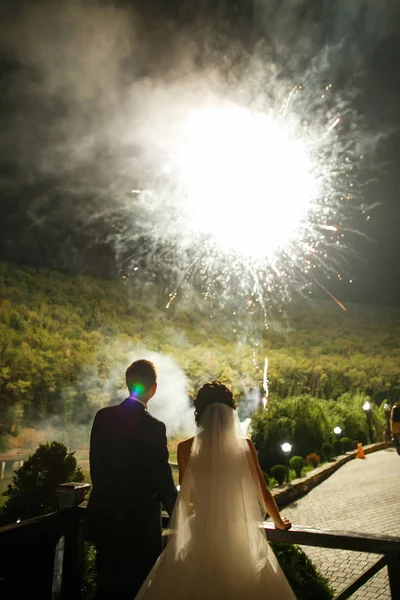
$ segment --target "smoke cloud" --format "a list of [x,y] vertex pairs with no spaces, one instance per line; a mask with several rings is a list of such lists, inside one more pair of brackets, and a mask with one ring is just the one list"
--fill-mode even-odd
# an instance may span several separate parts
[[[396,2],[309,2],[305,0],[255,0],[253,24],[246,23],[255,38],[263,36],[263,41],[254,46],[244,45],[235,32],[222,29],[218,21],[207,22],[204,10],[200,19],[187,19],[188,5],[183,3],[180,20],[155,13],[142,13],[125,3],[65,1],[21,2],[3,4],[0,30],[2,62],[6,65],[2,86],[3,119],[0,135],[0,149],[8,164],[18,165],[19,182],[27,184],[46,178],[51,180],[43,190],[31,190],[24,203],[34,225],[43,225],[53,211],[59,210],[61,195],[70,215],[85,225],[95,211],[98,219],[113,212],[116,206],[125,205],[131,189],[151,180],[173,135],[175,122],[186,110],[208,94],[225,94],[248,97],[278,86],[280,79],[287,76],[300,82],[305,72],[319,71],[331,80],[358,76],[366,69],[379,44],[393,35],[400,10]],[[6,187],[16,185],[15,178],[5,176],[2,182]],[[61,220],[66,214],[58,212]]]

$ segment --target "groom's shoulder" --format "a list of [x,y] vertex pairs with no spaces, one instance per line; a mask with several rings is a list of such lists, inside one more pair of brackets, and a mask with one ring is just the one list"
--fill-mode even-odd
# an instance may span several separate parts
[[94,419],[93,425],[96,427],[111,426],[119,422],[127,416],[123,414],[120,408],[120,404],[113,405],[101,408],[96,412]]
[[146,421],[149,425],[161,430],[166,428],[164,423],[160,420],[155,417],[148,412],[146,411],[144,414]]
[[164,439],[166,435],[166,427],[164,423],[150,414],[146,410],[143,414],[141,422],[139,428],[144,436],[149,440],[155,441]]
[[114,405],[110,406],[104,407],[98,410],[95,415],[95,420],[100,420],[105,419],[111,416],[115,413],[117,412],[118,406],[119,405]]

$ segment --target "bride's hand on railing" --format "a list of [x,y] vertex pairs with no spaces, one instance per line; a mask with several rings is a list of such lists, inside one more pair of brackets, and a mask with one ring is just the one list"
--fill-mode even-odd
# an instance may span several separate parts
[[279,520],[275,522],[275,528],[283,530],[288,529],[290,529],[292,525],[289,519],[285,518],[280,518]]

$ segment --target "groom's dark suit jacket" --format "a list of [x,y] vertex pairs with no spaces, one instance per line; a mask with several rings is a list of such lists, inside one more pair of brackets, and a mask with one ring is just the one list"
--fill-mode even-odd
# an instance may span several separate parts
[[87,533],[90,540],[100,544],[113,544],[128,548],[131,555],[136,551],[142,556],[147,555],[156,559],[161,550],[161,518],[160,503],[171,514],[177,495],[169,462],[165,425],[149,414],[142,404],[129,398],[118,405],[101,409],[96,415],[92,428],[90,444],[90,466],[92,489],[87,510]]

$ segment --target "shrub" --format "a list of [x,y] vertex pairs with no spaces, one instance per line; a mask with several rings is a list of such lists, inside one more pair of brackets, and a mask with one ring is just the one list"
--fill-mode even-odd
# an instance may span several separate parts
[[303,457],[299,456],[294,456],[290,459],[289,463],[291,468],[295,471],[296,475],[297,478],[301,477],[301,471],[305,464]]
[[334,455],[337,456],[341,454],[342,454],[342,446],[340,438],[333,441],[333,447]]
[[315,468],[318,466],[318,465],[320,461],[320,457],[315,453],[311,453],[306,456],[306,464],[312,465],[314,469]]
[[312,562],[300,547],[283,543],[271,542],[271,546],[277,557],[279,563],[292,588],[297,600],[330,600],[334,594],[327,581],[323,576],[319,574]]
[[351,450],[356,450],[358,445],[358,444],[357,440],[352,440],[351,446]]
[[324,457],[328,460],[332,458],[333,454],[333,448],[332,444],[328,443],[324,443],[322,446],[322,453]]
[[347,452],[347,451],[351,450],[352,445],[352,441],[351,438],[347,437],[343,437],[342,439],[341,437],[341,443],[343,452]]
[[274,478],[275,478],[279,485],[281,485],[285,482],[287,474],[287,470],[285,466],[283,465],[274,465],[271,469],[271,473]]
[[78,466],[73,452],[69,452],[63,444],[54,441],[51,443],[41,444],[32,456],[15,473],[12,483],[8,485],[7,490],[2,494],[8,498],[0,511],[0,524],[3,525],[15,522],[18,518],[22,520],[43,515],[58,509],[58,500],[55,488],[62,483],[73,481],[79,482],[84,480],[83,472]]
[[306,466],[302,469],[302,473],[304,477],[305,476],[314,469],[312,465],[307,465],[306,463]]
[[93,600],[96,596],[96,587],[97,589],[96,580],[97,573],[96,562],[96,553],[94,545],[85,541],[84,545],[83,568],[83,575],[81,589],[81,596],[82,600]]

